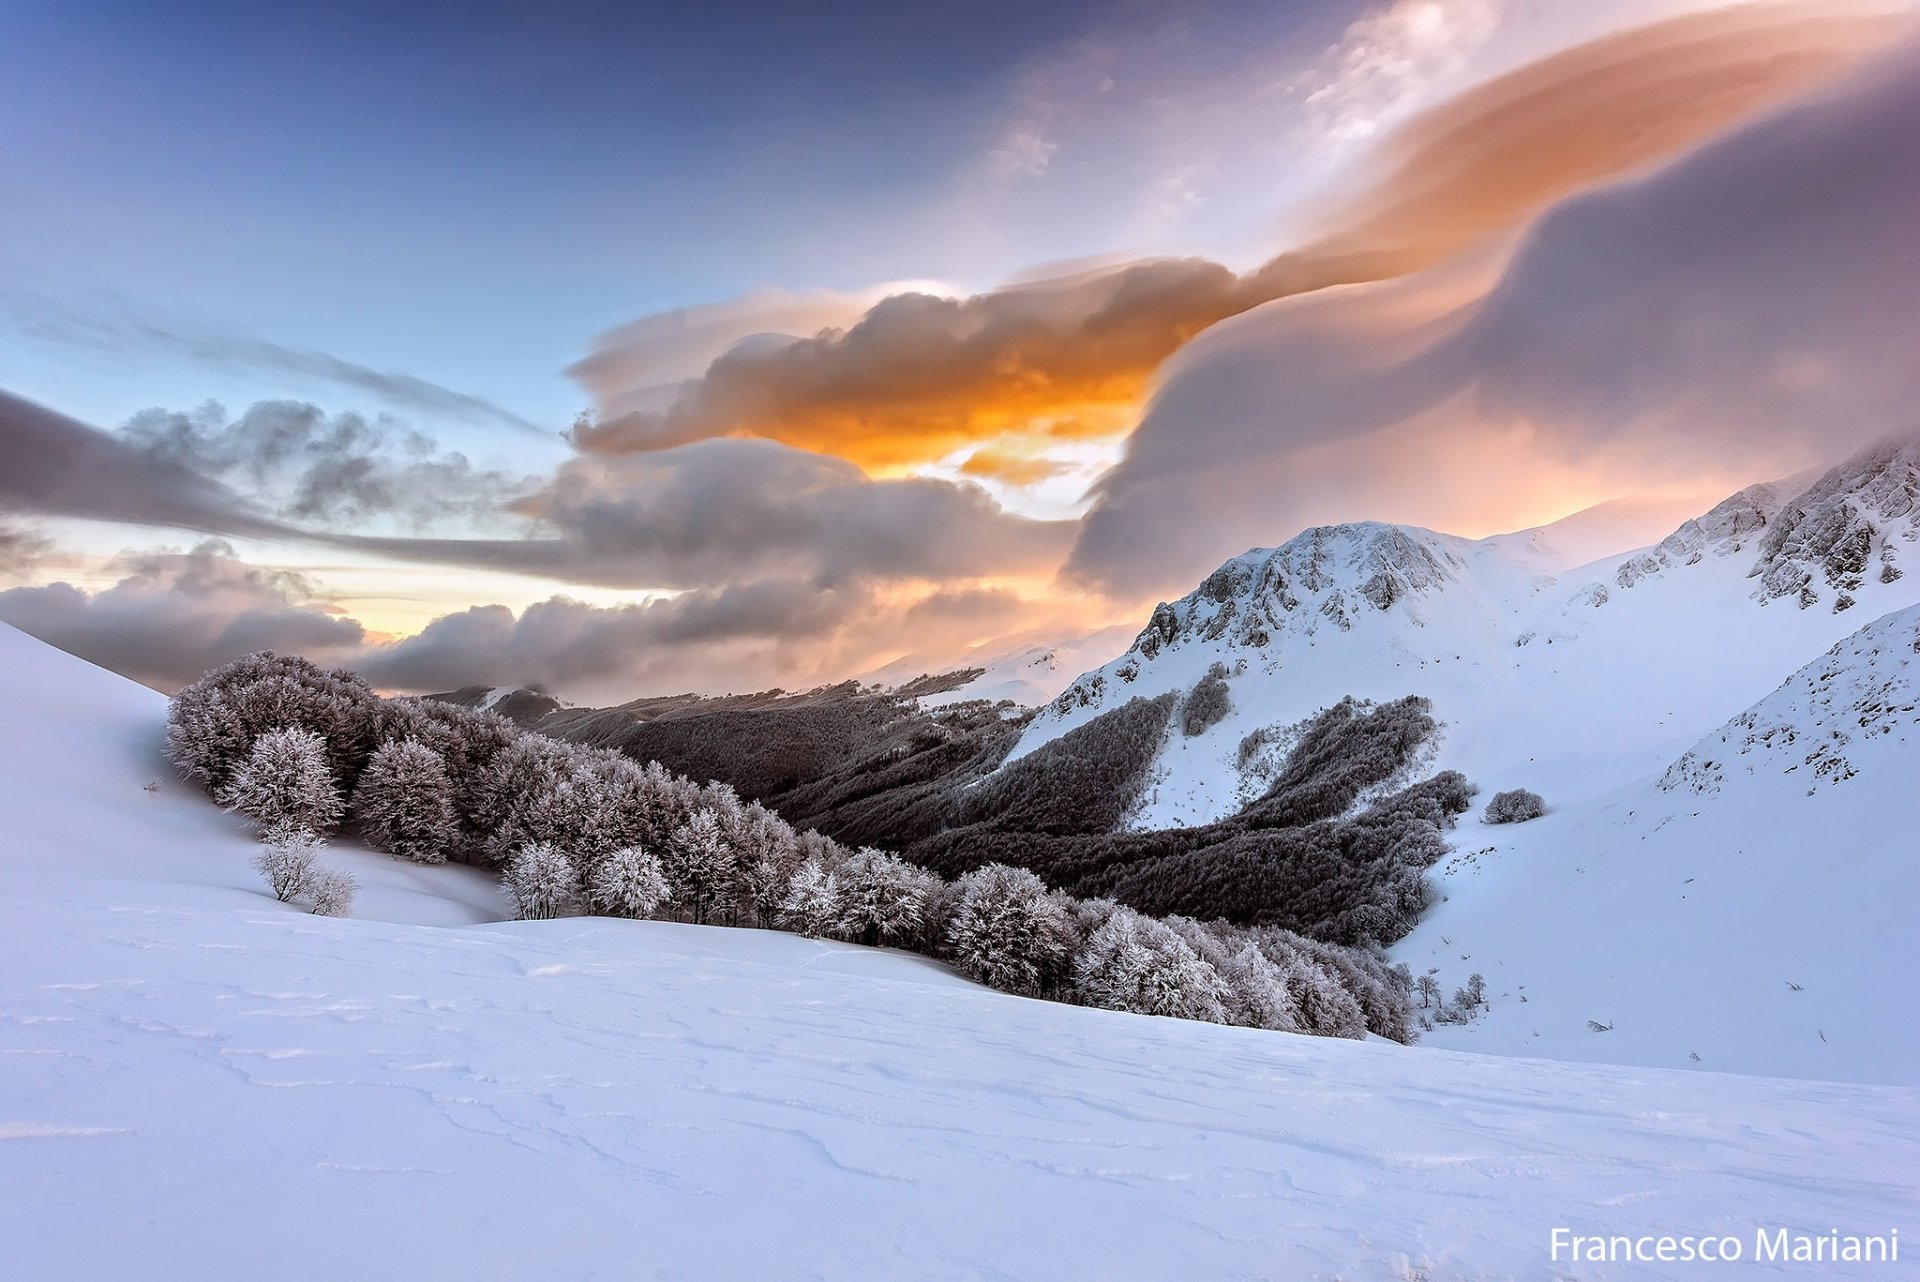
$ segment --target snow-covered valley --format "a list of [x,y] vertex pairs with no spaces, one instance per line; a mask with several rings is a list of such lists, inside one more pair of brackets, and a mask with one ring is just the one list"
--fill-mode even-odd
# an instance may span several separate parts
[[[1273,1034],[1021,1000],[977,988],[918,958],[773,933],[638,922],[502,923],[492,886],[462,867],[422,868],[343,847],[332,852],[363,880],[358,921],[310,918],[257,890],[241,826],[164,771],[159,696],[6,631],[0,891],[9,963],[0,979],[0,1249],[11,1276],[196,1278],[385,1276],[620,1277],[1451,1278],[1700,1276],[1698,1264],[1608,1269],[1551,1261],[1550,1233],[1729,1233],[1752,1245],[1756,1227],[1886,1234],[1919,1207],[1920,1099],[1909,1089],[1610,1068]],[[1884,1265],[1840,1265],[1820,1276],[1884,1276]]]

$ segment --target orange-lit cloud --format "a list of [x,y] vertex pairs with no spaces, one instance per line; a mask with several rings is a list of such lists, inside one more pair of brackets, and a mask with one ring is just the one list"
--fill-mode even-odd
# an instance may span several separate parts
[[[1697,14],[1582,46],[1490,82],[1410,123],[1384,144],[1380,177],[1338,209],[1337,230],[1244,276],[1202,258],[1141,261],[964,297],[902,292],[878,301],[853,322],[792,341],[762,340],[731,348],[657,404],[641,406],[628,371],[645,367],[661,336],[653,331],[610,335],[580,371],[602,409],[601,420],[576,430],[575,443],[588,454],[617,454],[663,449],[715,436],[758,436],[849,460],[870,472],[899,472],[976,447],[969,470],[1017,485],[1053,475],[1041,453],[983,448],[1008,437],[1072,439],[1115,435],[1135,417],[1156,369],[1196,333],[1264,302],[1333,285],[1380,279],[1427,267],[1479,238],[1514,225],[1560,196],[1675,153],[1744,116],[1831,76],[1891,36],[1888,19],[1822,17],[1799,8],[1766,6]],[[796,315],[821,315],[815,301],[791,300]]]
[[1699,12],[1611,36],[1561,52],[1470,90],[1415,119],[1386,139],[1377,153],[1370,185],[1323,216],[1331,231],[1299,252],[1308,258],[1351,259],[1355,278],[1381,278],[1429,266],[1467,243],[1568,193],[1660,160],[1719,132],[1733,122],[1833,77],[1894,39],[1906,23],[1889,15],[1837,14],[1813,6],[1766,4]]

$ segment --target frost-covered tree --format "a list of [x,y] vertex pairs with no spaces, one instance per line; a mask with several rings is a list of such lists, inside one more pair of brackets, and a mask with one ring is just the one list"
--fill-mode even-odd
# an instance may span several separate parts
[[183,775],[219,795],[252,746],[240,717],[217,687],[189,687],[178,693],[170,703],[165,752]]
[[579,879],[572,862],[556,847],[549,843],[536,842],[525,846],[510,858],[503,875],[503,884],[519,920],[539,920],[571,915],[579,910]]
[[1457,989],[1453,999],[1455,1006],[1468,1015],[1485,1007],[1487,1003],[1484,976],[1476,971],[1470,975],[1465,985]]
[[310,832],[296,829],[284,831],[271,835],[251,862],[260,871],[276,898],[283,902],[291,902],[306,890],[314,872],[316,853],[321,842]]
[[1228,673],[1224,664],[1216,661],[1188,693],[1181,707],[1181,723],[1184,736],[1193,737],[1203,733],[1226,717],[1231,710]]
[[1226,986],[1217,973],[1167,924],[1122,907],[1090,937],[1076,959],[1074,973],[1077,992],[1085,1003],[1109,1009],[1226,1023]]
[[1512,789],[1496,793],[1491,799],[1485,811],[1485,821],[1490,824],[1499,824],[1523,822],[1539,817],[1545,813],[1546,809],[1543,798],[1538,794],[1525,789]]
[[849,857],[838,870],[841,932],[846,939],[862,944],[897,943],[911,936],[919,926],[933,882],[939,880],[930,873],[878,849],[862,848]]
[[798,838],[791,826],[757,801],[741,807],[724,834],[734,852],[738,896],[743,914],[750,914],[754,923],[763,927],[776,925],[794,873],[801,860]]
[[587,880],[588,899],[594,909],[603,915],[634,918],[650,918],[670,896],[670,889],[656,856],[638,847],[628,847],[600,858]]
[[364,838],[374,847],[421,863],[443,863],[459,838],[459,825],[454,808],[452,783],[441,756],[413,740],[386,743],[374,752],[354,791],[351,814]]
[[672,831],[660,860],[676,902],[688,913],[695,924],[705,924],[716,904],[729,892],[732,873],[732,858],[717,817],[712,810],[701,810]]
[[1219,976],[1225,987],[1226,1022],[1242,1026],[1293,1032],[1302,1031],[1298,1005],[1287,986],[1286,975],[1254,947],[1246,932],[1222,922],[1207,924],[1175,915],[1164,922]]
[[340,794],[327,761],[325,745],[318,734],[306,729],[288,727],[265,732],[256,739],[246,760],[233,777],[221,799],[227,807],[248,817],[265,836],[302,829],[318,834],[327,831],[338,821],[342,808]]
[[1264,927],[1250,933],[1250,938],[1285,976],[1288,988],[1296,1003],[1304,1030],[1317,1035],[1363,1040],[1367,1030],[1365,1015],[1357,999],[1320,965],[1307,947],[1310,942],[1292,932]]
[[307,883],[306,891],[312,905],[311,910],[313,915],[333,917],[349,917],[359,884],[349,873],[337,868],[321,866],[314,869]]
[[1034,996],[1059,984],[1068,973],[1075,933],[1065,907],[1049,893],[1044,883],[1033,872],[1003,864],[990,864],[964,875],[956,884],[959,895],[946,936],[954,961],[973,979],[1003,991]]
[[1443,1000],[1443,990],[1434,975],[1430,972],[1420,976],[1416,983],[1415,990],[1420,1000],[1421,1009],[1426,1010],[1439,1005]]
[[1234,1022],[1245,1026],[1284,1032],[1304,1032],[1300,1009],[1283,973],[1252,942],[1247,942],[1218,970],[1229,990],[1229,1010]]
[[817,857],[807,857],[799,866],[790,880],[786,897],[781,907],[781,919],[792,929],[810,938],[818,938],[833,933],[842,921],[838,881],[834,872]]

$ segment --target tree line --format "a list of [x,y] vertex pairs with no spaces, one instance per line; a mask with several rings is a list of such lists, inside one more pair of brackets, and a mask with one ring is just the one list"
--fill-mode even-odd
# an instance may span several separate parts
[[[1155,916],[1106,896],[1071,894],[1010,861],[981,861],[953,878],[872,845],[849,846],[817,830],[803,830],[723,782],[698,783],[655,762],[523,730],[492,712],[416,698],[381,699],[357,674],[263,651],[215,669],[174,696],[166,746],[179,770],[254,823],[263,837],[262,869],[276,893],[314,897],[316,911],[341,911],[338,881],[312,861],[325,836],[343,830],[396,857],[427,864],[455,859],[497,869],[518,917],[539,918],[587,913],[781,930],[922,952],[1004,992],[1115,1009],[1310,1034],[1411,1040],[1411,978],[1373,947],[1350,947],[1272,924],[1239,925],[1182,914]],[[1097,811],[1073,822],[1107,822],[1115,776],[1097,752],[1068,772],[1074,791]],[[1044,798],[1020,794],[988,807],[1045,820]],[[1171,706],[1143,701],[1130,718],[1164,727]],[[1141,730],[1122,718],[1127,742]]]

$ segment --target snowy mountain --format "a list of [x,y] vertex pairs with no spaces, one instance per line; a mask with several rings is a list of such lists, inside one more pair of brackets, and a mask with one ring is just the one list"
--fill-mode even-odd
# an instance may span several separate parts
[[1129,640],[1131,629],[1116,625],[1080,637],[1000,640],[977,647],[957,660],[934,660],[924,656],[907,656],[861,676],[860,681],[893,689],[908,688],[920,679],[950,672],[965,679],[943,684],[938,692],[916,696],[922,708],[934,708],[969,699],[1006,700],[1026,708],[1050,702],[1089,664]]
[[1920,942],[1909,922],[1920,888],[1914,857],[1920,803],[1920,606],[1870,622],[1694,745],[1663,773],[1606,796],[1570,802],[1529,823],[1497,826],[1463,821],[1453,857],[1437,871],[1447,897],[1393,952],[1419,974],[1436,966],[1447,989],[1476,970],[1486,977],[1491,1009],[1468,1026],[1438,1026],[1423,1039],[1431,1044],[1571,1059],[1708,1067],[1766,1074],[1913,1082],[1920,1059],[1920,1031],[1888,1008],[1890,978],[1920,969]]
[[[9,1275],[46,1280],[501,1276],[520,1278],[910,1276],[1032,1278],[1508,1278],[1547,1269],[1549,1225],[1599,1233],[1731,1232],[1751,1255],[1756,1227],[1880,1234],[1914,1219],[1920,1109],[1911,1090],[1519,1061],[1380,1043],[1312,1039],[1006,998],[909,956],[774,933],[628,921],[502,922],[493,887],[466,868],[409,865],[341,845],[329,853],[361,877],[360,920],[316,919],[273,900],[255,885],[240,824],[166,773],[160,751],[164,703],[152,693],[0,627],[0,807],[9,827],[0,855],[0,1260]],[[1822,1277],[1882,1277],[1885,1264],[1833,1264]],[[1694,1265],[1654,1263],[1634,1277],[1695,1277]]]
[[1222,565],[1194,593],[1156,609],[1128,652],[1074,681],[1034,719],[1012,760],[1134,697],[1190,692],[1215,663],[1226,668],[1231,712],[1197,736],[1170,735],[1155,765],[1157,785],[1133,820],[1141,828],[1203,823],[1231,813],[1261,788],[1272,762],[1247,737],[1289,726],[1348,695],[1380,701],[1414,693],[1430,697],[1448,732],[1437,765],[1460,769],[1484,788],[1528,787],[1556,801],[1602,793],[1662,769],[1700,735],[1746,706],[1794,669],[1869,618],[1920,600],[1920,579],[1901,570],[1920,534],[1920,437],[1875,445],[1811,482],[1754,485],[1682,524],[1658,544],[1559,570],[1554,527],[1472,541],[1413,527],[1365,523],[1310,529],[1277,548],[1253,550]]

